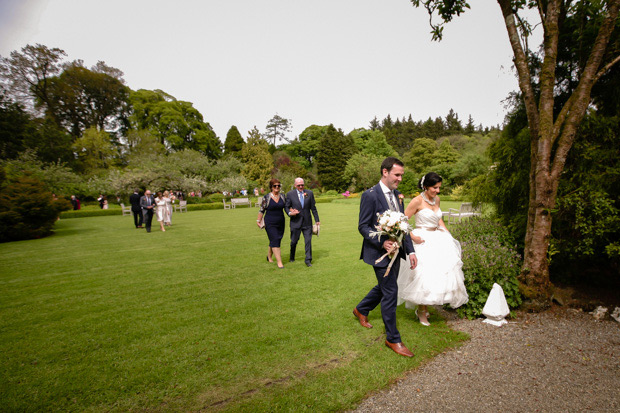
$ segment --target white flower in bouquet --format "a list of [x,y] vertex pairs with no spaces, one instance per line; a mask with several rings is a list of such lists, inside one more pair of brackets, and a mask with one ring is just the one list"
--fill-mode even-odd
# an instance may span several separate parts
[[402,213],[397,211],[388,210],[383,213],[378,215],[378,224],[376,227],[377,231],[370,232],[369,236],[379,238],[384,235],[385,235],[395,242],[395,247],[374,262],[377,263],[384,259],[387,255],[392,259],[384,276],[387,276],[396,258],[398,250],[402,244],[402,240],[406,234],[407,234],[413,230],[409,223],[407,216]]

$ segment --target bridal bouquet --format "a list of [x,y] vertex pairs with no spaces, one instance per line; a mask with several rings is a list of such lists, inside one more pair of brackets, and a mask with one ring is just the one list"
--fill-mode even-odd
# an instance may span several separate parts
[[405,235],[412,231],[412,228],[409,223],[407,216],[397,211],[387,210],[381,214],[378,214],[378,224],[374,227],[378,230],[369,232],[369,236],[379,238],[384,235],[388,236],[392,241],[396,241],[392,249],[375,261],[375,264],[378,263],[386,257],[389,256],[391,259],[384,277],[388,275],[391,268],[398,254],[398,250],[402,244],[402,241]]

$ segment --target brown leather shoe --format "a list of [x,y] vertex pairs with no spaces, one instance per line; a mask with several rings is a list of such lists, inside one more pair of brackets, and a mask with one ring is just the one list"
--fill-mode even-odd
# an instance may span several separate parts
[[414,355],[411,351],[407,349],[405,345],[401,342],[397,343],[392,343],[386,340],[385,344],[395,352],[400,355],[407,357],[413,357]]
[[373,328],[373,327],[368,321],[367,316],[362,315],[357,309],[358,308],[354,308],[353,312],[354,316],[355,316],[358,318],[361,325],[366,328]]

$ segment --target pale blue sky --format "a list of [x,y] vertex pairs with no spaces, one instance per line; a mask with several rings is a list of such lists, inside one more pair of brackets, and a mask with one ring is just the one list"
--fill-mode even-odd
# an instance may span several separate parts
[[100,60],[123,71],[127,85],[133,89],[161,89],[179,99],[192,102],[214,129],[222,141],[231,125],[236,125],[244,137],[255,124],[263,132],[267,122],[275,113],[292,120],[294,137],[311,124],[333,124],[347,133],[354,128],[365,127],[375,115],[381,120],[389,113],[393,119],[412,114],[414,121],[446,115],[452,107],[465,123],[470,113],[475,122],[490,126],[503,123],[505,109],[501,101],[519,87],[511,68],[511,52],[498,4],[492,1],[471,1],[472,9],[446,27],[442,43],[432,42],[425,9],[415,9],[408,0],[176,0],[0,0],[0,55],[4,56],[28,44],[40,43],[65,50],[70,60],[81,59],[90,67]]

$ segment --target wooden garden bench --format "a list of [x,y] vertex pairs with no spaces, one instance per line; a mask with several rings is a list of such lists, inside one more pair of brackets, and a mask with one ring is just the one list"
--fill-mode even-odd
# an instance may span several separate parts
[[481,214],[478,208],[474,208],[472,203],[462,203],[459,209],[449,208],[448,215],[448,223],[457,223],[461,221],[461,219],[473,216],[477,216],[481,215]]
[[119,205],[121,206],[122,214],[123,216],[128,215],[132,215],[132,213],[131,206],[126,206],[122,203]]
[[231,201],[231,205],[233,209],[240,205],[247,205],[250,207],[251,207],[251,203],[249,199],[250,198],[232,198]]

